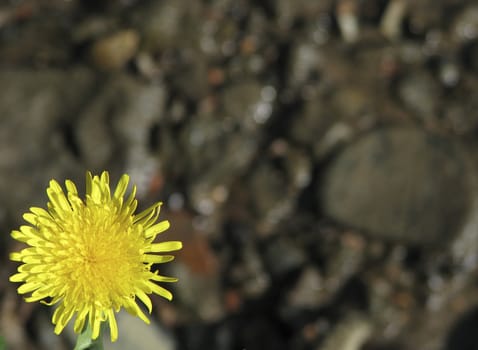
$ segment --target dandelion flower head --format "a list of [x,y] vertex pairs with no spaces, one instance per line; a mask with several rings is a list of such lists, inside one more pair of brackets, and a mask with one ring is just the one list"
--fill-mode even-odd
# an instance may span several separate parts
[[140,213],[135,215],[137,204],[134,185],[129,196],[125,199],[129,178],[126,174],[121,177],[112,195],[110,189],[108,171],[96,177],[88,172],[86,178],[86,198],[81,200],[74,182],[65,180],[66,194],[56,180],[51,180],[47,192],[49,201],[46,209],[33,207],[23,217],[29,223],[12,232],[12,237],[28,246],[19,252],[11,253],[10,259],[22,263],[18,268],[18,272],[10,277],[11,282],[24,282],[18,289],[18,294],[28,294],[27,302],[39,301],[48,305],[58,304],[51,318],[57,335],[75,315],[74,330],[77,334],[83,330],[87,321],[92,330],[92,340],[99,337],[101,322],[108,322],[111,332],[111,340],[115,341],[119,335],[115,315],[121,308],[149,323],[148,319],[138,304],[138,300],[142,302],[151,314],[152,304],[148,295],[154,293],[171,300],[173,295],[155,282],[176,282],[175,278],[162,276],[152,270],[153,264],[163,263],[173,260],[175,256],[160,254],[181,249],[182,244],[178,241],[154,243],[156,236],[169,228],[168,220],[157,222],[161,203],[157,203]]

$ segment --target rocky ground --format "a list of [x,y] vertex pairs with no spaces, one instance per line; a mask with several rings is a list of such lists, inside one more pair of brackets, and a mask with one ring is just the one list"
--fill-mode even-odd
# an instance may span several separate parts
[[164,215],[173,223],[167,239],[182,239],[185,246],[167,272],[179,276],[173,303],[154,299],[153,326],[144,326],[128,315],[120,316],[120,340],[107,349],[312,350],[449,350],[478,348],[478,190],[476,172],[478,157],[478,6],[474,1],[446,0],[334,0],[202,0],[4,0],[0,2],[0,226],[1,230],[0,331],[11,349],[71,349],[72,334],[53,335],[49,307],[24,303],[6,277],[16,269],[6,254],[17,247],[7,234],[22,223],[21,215],[30,205],[42,206],[46,201],[44,191],[50,178],[83,181],[85,170],[109,170],[115,180],[126,171],[138,185],[140,202],[146,205],[158,200],[165,201]]

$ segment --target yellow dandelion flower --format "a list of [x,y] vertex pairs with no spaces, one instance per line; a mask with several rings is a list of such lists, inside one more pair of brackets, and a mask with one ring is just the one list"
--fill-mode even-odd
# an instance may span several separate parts
[[27,302],[40,301],[48,305],[58,304],[52,318],[56,334],[60,333],[75,314],[74,331],[80,333],[88,321],[92,331],[92,339],[98,339],[101,322],[109,322],[112,342],[117,339],[118,330],[114,312],[118,312],[123,307],[131,314],[137,316],[149,324],[149,320],[137,303],[139,298],[151,314],[152,304],[148,294],[154,293],[171,300],[173,295],[155,282],[176,282],[175,278],[160,276],[157,271],[151,271],[153,264],[169,262],[175,258],[171,255],[154,254],[175,251],[183,247],[180,241],[153,243],[157,235],[168,229],[170,223],[166,220],[157,223],[161,203],[157,203],[138,214],[134,213],[137,206],[134,186],[130,195],[124,200],[129,178],[126,174],[121,177],[115,190],[111,196],[108,172],[103,172],[101,176],[93,176],[88,172],[86,178],[86,200],[80,199],[75,183],[65,180],[67,195],[55,180],[50,181],[47,193],[49,200],[47,210],[33,206],[23,217],[30,225],[21,226],[19,230],[12,231],[12,237],[30,246],[9,256],[11,260],[21,262],[17,273],[10,277],[11,282],[24,282],[18,289],[19,294],[32,293],[26,298]]

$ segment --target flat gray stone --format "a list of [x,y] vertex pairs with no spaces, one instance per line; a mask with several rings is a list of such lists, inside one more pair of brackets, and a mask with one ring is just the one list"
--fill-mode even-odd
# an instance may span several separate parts
[[457,145],[447,138],[426,133],[418,129],[397,127],[378,130],[366,135],[347,147],[332,160],[325,172],[319,195],[322,207],[326,215],[347,226],[361,230],[375,237],[389,240],[413,243],[439,243],[445,241],[456,233],[462,225],[470,205],[470,185],[466,174],[470,171],[465,155]]
[[86,68],[77,68],[70,70],[44,69],[40,70],[26,69],[0,69],[0,141],[0,204],[0,215],[3,211],[16,220],[21,220],[21,214],[30,206],[45,205],[45,190],[49,180],[56,177],[60,182],[65,178],[76,180],[84,176],[83,170],[68,144],[64,129],[64,124],[71,124],[77,112],[88,98],[95,82],[94,76]]

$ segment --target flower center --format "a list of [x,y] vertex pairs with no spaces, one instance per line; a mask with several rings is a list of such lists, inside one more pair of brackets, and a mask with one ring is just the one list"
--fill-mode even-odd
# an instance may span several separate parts
[[141,236],[135,226],[131,224],[131,219],[114,213],[106,205],[86,207],[78,213],[72,225],[65,230],[70,237],[69,241],[76,243],[69,246],[68,255],[63,263],[65,276],[69,278],[70,292],[80,297],[85,304],[100,304],[105,307],[112,307],[112,301],[120,297],[126,297],[134,293],[133,287],[139,271],[143,270],[144,266],[141,260],[141,249],[143,244]]

